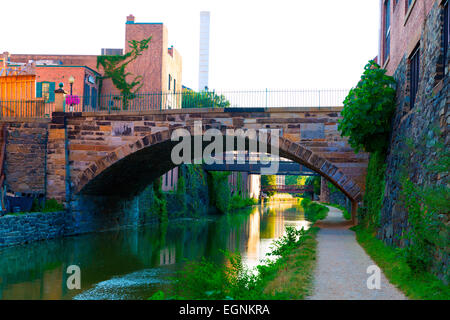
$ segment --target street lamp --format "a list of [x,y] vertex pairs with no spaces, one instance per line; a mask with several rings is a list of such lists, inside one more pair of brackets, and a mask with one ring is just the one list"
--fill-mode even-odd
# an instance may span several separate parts
[[73,93],[73,84],[75,80],[76,79],[72,76],[70,76],[68,80],[70,85],[70,94],[71,98],[70,111],[73,111],[73,97],[72,99]]

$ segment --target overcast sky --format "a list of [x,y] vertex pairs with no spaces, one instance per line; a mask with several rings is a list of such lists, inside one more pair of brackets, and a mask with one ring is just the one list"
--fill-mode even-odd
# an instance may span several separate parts
[[194,89],[198,87],[199,15],[202,10],[211,11],[210,88],[220,89],[311,88],[350,88],[356,84],[368,60],[374,58],[378,53],[379,0],[279,0],[275,1],[255,0],[125,0],[89,0],[55,1],[51,0],[29,1],[2,1],[0,25],[0,52],[7,51],[14,53],[83,54],[100,54],[101,48],[124,48],[126,15],[134,14],[137,22],[163,22],[169,29],[169,46],[173,45],[181,53],[183,60],[183,84]]

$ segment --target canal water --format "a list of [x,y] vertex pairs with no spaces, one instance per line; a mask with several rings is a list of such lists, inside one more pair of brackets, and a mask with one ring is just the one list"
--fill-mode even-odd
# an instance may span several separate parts
[[[282,236],[287,225],[307,229],[310,223],[305,220],[302,209],[296,203],[280,203],[257,206],[226,216],[210,216],[197,220],[188,219],[170,222],[166,229],[159,226],[144,226],[137,228],[90,234],[33,243],[25,245],[0,249],[0,299],[146,299],[159,290],[163,290],[169,286],[169,278],[189,260],[199,260],[203,257],[219,263],[225,263],[225,257],[221,250],[239,251],[245,264],[250,268],[259,264],[270,250],[273,240]],[[81,271],[81,290],[69,290],[66,283],[69,276],[66,269],[71,265],[78,265]]]

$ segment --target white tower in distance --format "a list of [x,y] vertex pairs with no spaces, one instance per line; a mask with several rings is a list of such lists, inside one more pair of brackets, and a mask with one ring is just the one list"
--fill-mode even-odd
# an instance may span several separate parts
[[210,31],[210,11],[201,11],[200,14],[200,39],[199,62],[199,91],[204,91],[208,87],[209,73],[209,53]]

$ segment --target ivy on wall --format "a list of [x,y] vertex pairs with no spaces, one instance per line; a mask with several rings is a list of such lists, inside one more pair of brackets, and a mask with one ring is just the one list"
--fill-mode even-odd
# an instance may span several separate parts
[[111,79],[115,87],[126,97],[128,97],[138,91],[142,86],[142,76],[134,76],[132,81],[128,82],[126,78],[133,76],[130,72],[126,72],[126,69],[129,64],[137,59],[144,51],[148,49],[152,37],[140,41],[134,40],[128,41],[129,45],[130,51],[123,55],[103,55],[97,57],[97,68],[102,67],[104,71],[104,75],[101,79]]
[[[404,250],[407,263],[415,273],[419,273],[430,270],[433,266],[437,256],[448,257],[450,227],[448,223],[449,219],[450,190],[448,186],[449,181],[448,176],[450,169],[450,150],[445,144],[445,138],[441,137],[434,142],[422,141],[418,144],[406,140],[406,146],[402,156],[406,163],[400,175],[401,190],[400,195],[400,202],[408,213],[408,228],[404,238],[408,241]],[[417,167],[428,176],[433,180],[419,185],[410,179],[408,172]],[[436,155],[426,163],[420,163],[414,162],[412,155],[419,155],[425,159],[425,148],[429,146],[428,154]],[[450,272],[448,268],[437,271],[445,276],[447,283],[450,279]],[[436,183],[438,176],[441,183]],[[444,264],[440,264],[441,269]],[[438,136],[439,132],[434,134]]]
[[210,200],[210,205],[215,208],[221,213],[225,214],[230,211],[231,201],[231,192],[229,184],[228,179],[230,172],[210,172],[208,175],[208,181]]
[[385,177],[386,165],[385,160],[386,156],[384,152],[379,151],[370,154],[367,174],[366,179],[366,191],[364,197],[364,206],[359,211],[359,223],[370,229],[378,228],[380,225],[380,215],[383,202],[385,185]]

